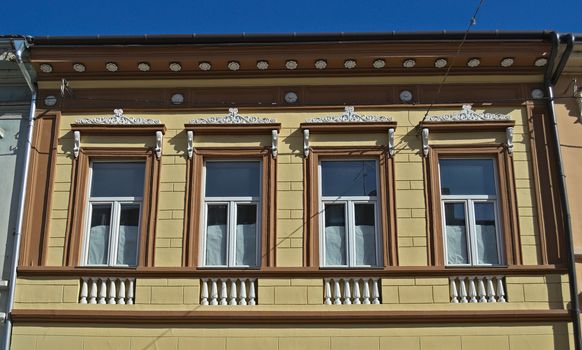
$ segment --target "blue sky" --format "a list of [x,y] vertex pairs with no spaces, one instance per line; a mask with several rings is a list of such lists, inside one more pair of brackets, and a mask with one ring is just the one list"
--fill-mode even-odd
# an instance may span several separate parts
[[[135,0],[91,0],[87,1],[71,0],[34,0],[25,2],[4,0],[0,17],[0,34],[64,35],[161,34],[217,33],[354,32],[445,30],[464,30],[480,0],[285,0],[175,0],[171,1]],[[582,32],[582,0],[485,0],[472,30],[536,30],[549,29],[565,32]]]

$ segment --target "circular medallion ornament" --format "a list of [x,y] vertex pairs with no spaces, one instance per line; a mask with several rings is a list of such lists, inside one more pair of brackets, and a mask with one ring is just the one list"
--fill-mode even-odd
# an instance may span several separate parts
[[413,59],[407,59],[403,61],[403,67],[408,68],[412,68],[416,65],[416,61]]
[[539,57],[541,58],[537,58],[534,62],[534,65],[538,67],[544,67],[548,63],[548,59],[544,57]]
[[107,71],[111,72],[115,72],[118,71],[119,68],[117,64],[113,62],[108,62],[105,67]]
[[385,67],[386,65],[386,61],[383,59],[377,59],[373,61],[373,67],[377,69],[380,69]]
[[44,99],[44,103],[46,107],[47,106],[52,107],[50,106],[55,106],[57,102],[57,98],[55,96],[51,95],[50,96],[46,96]]
[[344,67],[347,69],[352,69],[356,67],[357,65],[357,64],[356,60],[350,59],[348,59],[344,61]]
[[178,62],[171,62],[169,65],[169,69],[174,72],[178,72],[182,70],[182,67],[180,63]]
[[479,58],[472,58],[467,61],[467,66],[473,68],[478,67],[480,64],[481,63]]
[[413,97],[412,92],[408,90],[402,90],[399,96],[401,101],[407,103],[411,101]]
[[52,65],[48,64],[41,64],[40,66],[40,70],[44,73],[50,73],[54,70],[53,69]]
[[293,70],[297,69],[298,65],[298,64],[296,60],[287,60],[285,64],[285,68],[289,70]]
[[86,66],[84,64],[80,63],[76,63],[74,64],[73,65],[73,70],[77,72],[85,72],[86,68]]
[[327,66],[327,61],[322,59],[318,59],[320,60],[316,60],[314,64],[315,68],[321,70],[325,69]]
[[234,71],[238,71],[240,68],[240,63],[236,61],[230,61],[227,66],[229,70]]
[[145,62],[140,62],[137,67],[139,71],[145,72],[150,71],[151,67],[149,63]]
[[268,61],[264,60],[259,60],[256,65],[259,70],[267,70],[269,66],[269,65]]
[[179,105],[183,103],[184,101],[184,95],[178,93],[171,96],[171,100],[172,104],[177,105]]
[[501,60],[500,65],[503,67],[511,67],[514,63],[514,59],[510,57],[508,57]]
[[294,92],[287,92],[284,97],[286,102],[289,103],[293,103],[297,102],[298,98],[298,95]]
[[434,66],[437,68],[443,68],[447,66],[448,62],[445,58],[440,58],[436,60],[435,59]]
[[544,94],[543,90],[536,88],[531,91],[531,97],[534,99],[540,99],[544,97]]
[[204,71],[208,71],[211,70],[212,66],[210,62],[200,62],[198,66],[200,70]]

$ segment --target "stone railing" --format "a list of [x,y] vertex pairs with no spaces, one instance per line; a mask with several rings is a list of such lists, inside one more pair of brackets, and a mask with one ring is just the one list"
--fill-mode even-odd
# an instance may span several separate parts
[[134,304],[135,292],[135,278],[121,278],[115,277],[111,278],[99,277],[87,277],[81,279],[81,284],[79,296],[79,304]]
[[200,297],[200,305],[254,305],[258,304],[257,295],[257,279],[253,278],[210,278],[201,280]]
[[451,303],[492,303],[499,302],[503,303],[507,301],[505,278],[500,276],[456,276],[450,278],[450,293]]
[[323,303],[327,305],[336,304],[334,305],[347,304],[381,304],[380,285],[380,278],[328,278],[324,280],[324,298]]

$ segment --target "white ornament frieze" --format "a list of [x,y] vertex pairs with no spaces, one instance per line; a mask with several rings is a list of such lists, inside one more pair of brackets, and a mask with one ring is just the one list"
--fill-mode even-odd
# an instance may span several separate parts
[[252,116],[243,116],[238,114],[238,108],[229,108],[229,112],[226,116],[220,117],[211,117],[191,120],[189,124],[235,124],[233,125],[242,124],[271,124],[276,123],[276,120],[271,118],[264,118]]
[[491,113],[478,113],[472,110],[471,105],[463,105],[461,111],[457,113],[453,114],[444,115],[436,116],[428,116],[424,121],[431,122],[455,122],[478,121],[507,121],[512,119],[508,115]]
[[346,106],[344,114],[337,116],[329,116],[313,118],[306,120],[307,123],[352,123],[354,122],[359,123],[369,123],[388,122],[392,122],[392,118],[390,117],[370,115],[360,115],[354,112],[354,106]]
[[157,125],[161,124],[161,121],[156,119],[141,118],[134,118],[125,116],[122,109],[114,109],[114,116],[108,117],[86,118],[76,120],[75,123],[81,125]]

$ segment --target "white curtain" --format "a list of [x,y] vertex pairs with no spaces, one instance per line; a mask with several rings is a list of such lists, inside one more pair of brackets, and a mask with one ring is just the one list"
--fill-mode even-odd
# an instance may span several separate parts
[[346,265],[346,242],[345,227],[339,226],[326,226],[325,229],[325,259],[326,265]]
[[236,226],[236,265],[253,266],[257,266],[257,251],[256,253],[257,239],[256,224],[240,224]]
[[355,241],[356,253],[356,265],[370,265],[372,266],[376,265],[376,246],[375,227],[368,225],[359,225],[355,227]]
[[446,225],[447,256],[447,260],[449,264],[464,264],[468,263],[467,250],[466,234],[466,230],[464,226]]
[[226,225],[210,225],[207,227],[206,248],[206,265],[226,265],[226,248],[227,240]]
[[476,225],[476,240],[478,260],[478,264],[499,264],[498,258],[497,245],[495,227],[494,225]]
[[110,225],[99,225],[91,227],[89,234],[89,249],[87,261],[87,265],[103,265],[108,263],[107,260],[109,233]]
[[138,231],[138,226],[133,226],[121,225],[119,229],[118,245],[117,252],[117,264],[133,266],[137,265]]

